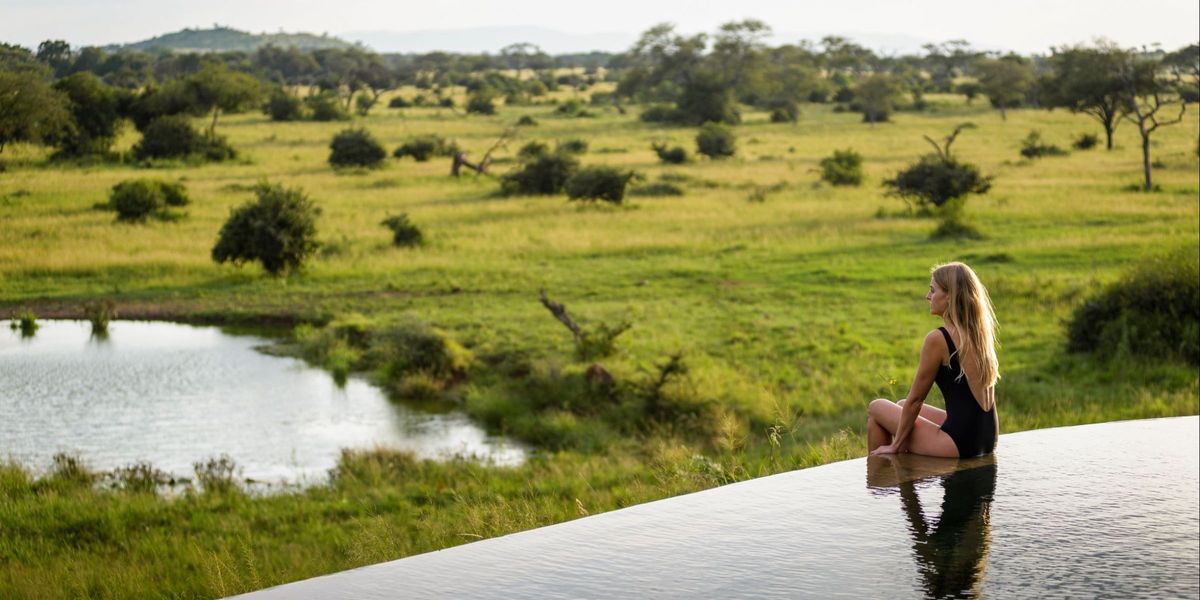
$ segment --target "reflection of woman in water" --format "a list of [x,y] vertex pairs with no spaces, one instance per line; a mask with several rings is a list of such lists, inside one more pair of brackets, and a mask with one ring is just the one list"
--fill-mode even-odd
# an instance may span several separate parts
[[[951,598],[978,597],[982,583],[990,541],[990,507],[995,487],[997,471],[994,459],[988,457],[979,465],[952,472],[941,479],[944,492],[941,516],[932,524],[924,513],[917,495],[915,481],[902,477],[898,487],[913,539],[914,554],[924,585],[927,596],[931,598]],[[870,459],[896,461],[901,457]]]
[[[995,349],[995,317],[988,293],[974,272],[964,263],[951,263],[933,268],[927,300],[930,304],[930,313],[942,317],[945,325],[930,332],[925,338],[916,375],[907,398],[895,403],[885,399],[876,399],[869,405],[868,446],[873,455],[909,452],[938,457],[973,457],[991,453],[994,449],[999,430],[994,391],[999,372]],[[947,402],[945,411],[925,404],[924,400],[935,382]]]

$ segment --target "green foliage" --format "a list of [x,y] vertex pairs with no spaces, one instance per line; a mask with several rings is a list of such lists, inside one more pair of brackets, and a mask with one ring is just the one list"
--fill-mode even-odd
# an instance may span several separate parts
[[376,103],[376,99],[368,94],[358,94],[355,98],[355,103],[356,111],[359,116],[367,116]]
[[402,96],[397,95],[391,98],[388,103],[388,108],[396,109],[403,108],[407,108],[413,106],[413,103],[407,100]]
[[73,124],[61,132],[55,141],[61,155],[73,157],[107,153],[119,131],[122,118],[119,109],[119,98],[116,90],[106,85],[89,72],[72,74],[56,82],[54,88],[68,97]]
[[152,159],[197,158],[212,161],[221,161],[234,158],[237,154],[228,144],[223,137],[209,137],[202,134],[192,126],[189,118],[183,115],[171,115],[158,118],[148,124],[144,130],[142,139],[133,148],[133,155],[140,160]]
[[547,152],[542,145],[532,149],[528,144],[529,152],[520,157],[520,165],[501,176],[501,192],[505,195],[548,195],[560,193],[567,181],[579,166],[578,160],[572,154],[561,152]]
[[665,143],[655,142],[652,147],[661,162],[668,164],[681,164],[686,163],[689,159],[686,149],[680,146],[669,148]]
[[20,311],[15,315],[10,324],[11,329],[20,332],[22,338],[34,337],[39,327],[35,313],[31,309],[25,308]]
[[902,91],[902,87],[897,79],[893,76],[885,74],[876,74],[868,77],[858,84],[854,92],[854,99],[863,115],[863,122],[870,123],[885,122],[889,120]]
[[411,318],[372,333],[368,355],[369,362],[381,371],[387,381],[400,382],[405,376],[422,373],[439,381],[452,382],[463,378],[474,360],[472,353],[444,332],[422,321]]
[[290,93],[281,87],[276,87],[270,94],[264,108],[264,112],[274,121],[294,121],[301,120],[304,115],[304,103],[301,99]]
[[350,116],[340,104],[336,95],[331,93],[323,93],[308,96],[304,99],[304,103],[307,107],[311,115],[312,120],[322,122],[349,120]]
[[406,213],[402,213],[395,216],[389,216],[380,224],[390,229],[393,233],[393,245],[400,247],[416,246],[422,244],[422,233],[418,227],[410,221]]
[[84,302],[83,307],[85,316],[90,323],[93,336],[100,337],[107,335],[108,330],[108,326],[111,320],[117,316],[115,308],[115,303],[110,299],[94,299]]
[[194,74],[188,77],[184,81],[197,107],[212,114],[212,121],[207,133],[210,137],[214,136],[218,117],[221,112],[237,112],[249,106],[257,104],[261,96],[261,86],[258,80],[249,74],[230,70],[223,64],[214,64],[210,63]]
[[1066,151],[1057,146],[1043,143],[1040,132],[1033,130],[1028,135],[1022,142],[1022,147],[1020,151],[1021,156],[1032,159],[1047,156],[1058,156],[1067,155]]
[[1072,147],[1078,150],[1088,150],[1093,148],[1098,145],[1099,139],[1097,135],[1089,133],[1082,133],[1072,143]]
[[1034,84],[1035,80],[1033,69],[1027,60],[1013,54],[995,59],[981,59],[975,66],[982,92],[987,95],[993,107],[1000,110],[1002,118],[1006,118],[1006,110],[1019,106],[1024,103]]
[[469,113],[485,115],[491,115],[495,114],[496,110],[494,102],[494,93],[485,89],[474,92],[469,96],[466,107],[466,112]]
[[659,181],[633,187],[629,191],[629,195],[654,197],[675,196],[680,196],[684,195],[684,190],[678,186],[668,182],[663,181]]
[[669,105],[658,104],[649,106],[640,113],[639,118],[642,122],[657,123],[666,123],[675,122],[675,108]]
[[202,488],[206,494],[221,495],[226,495],[240,491],[235,478],[240,470],[233,459],[227,455],[223,454],[217,457],[212,457],[205,461],[193,463],[195,480]]
[[316,232],[316,219],[320,211],[299,188],[288,188],[263,182],[255,188],[257,200],[234,209],[220,231],[217,242],[212,250],[212,259],[219,264],[229,262],[237,265],[252,261],[259,261],[267,273],[276,276],[298,270],[317,249]]
[[424,135],[410,138],[394,151],[393,156],[397,158],[411,157],[418,162],[424,162],[435,156],[453,156],[459,149],[456,143],[435,135]]
[[798,121],[800,114],[799,104],[793,100],[786,99],[772,103],[771,109],[770,120],[773,123],[795,123]]
[[55,482],[75,487],[90,487],[100,479],[100,475],[87,467],[79,456],[62,452],[53,455],[50,473],[50,479]]
[[55,138],[71,128],[71,113],[69,99],[62,93],[50,87],[38,72],[16,72],[0,69],[0,153],[7,144],[15,142],[31,142],[36,143]]
[[137,494],[155,494],[159,487],[167,485],[172,481],[172,477],[167,473],[156,468],[148,462],[140,461],[115,469],[110,476],[118,487],[127,492]]
[[577,358],[581,361],[588,361],[611,356],[616,352],[616,344],[617,338],[630,329],[633,325],[625,320],[614,325],[602,322],[591,327],[583,328],[582,334],[577,341]]
[[364,129],[358,128],[348,128],[335,135],[330,144],[330,153],[328,162],[335,167],[376,167],[380,166],[387,154],[383,146],[368,132]]
[[186,206],[190,201],[182,183],[150,179],[134,179],[120,182],[113,187],[110,193],[108,206],[117,212],[117,221],[142,222],[151,216],[161,219],[170,219],[176,216],[169,208]]
[[1119,280],[1078,306],[1068,324],[1067,351],[1092,353],[1105,359],[1135,356],[1156,359],[1182,359],[1194,365],[1200,365],[1200,262],[1195,247],[1186,247],[1170,254],[1152,257],[1135,266]]
[[638,173],[607,166],[590,166],[578,170],[565,182],[565,189],[569,200],[601,200],[615,204],[621,204],[625,196],[626,190],[631,181],[639,177]]
[[710,122],[701,126],[696,138],[697,152],[713,159],[717,159],[734,156],[736,152],[736,136],[730,127],[718,123]]
[[519,126],[537,126],[538,122],[530,115],[523,115],[517,120],[516,125]]
[[575,155],[587,153],[588,147],[588,141],[581,139],[576,138],[559,141],[556,145],[556,152]]
[[834,185],[857,186],[861,184],[863,177],[862,163],[863,159],[862,155],[852,149],[836,150],[831,156],[822,159],[819,164],[822,180]]
[[961,200],[955,200],[943,207],[938,225],[930,236],[931,240],[979,240],[986,238],[979,229],[964,218],[962,209],[948,208],[952,204],[961,202]]
[[992,177],[981,175],[980,170],[974,164],[960,162],[952,157],[947,158],[931,154],[924,156],[916,163],[898,172],[894,178],[883,181],[885,186],[891,188],[891,192],[908,202],[913,201],[918,208],[924,208],[929,203],[935,207],[941,207],[951,200],[964,197],[968,194],[984,194],[990,189]]
[[735,125],[741,122],[741,118],[734,89],[725,78],[707,71],[702,71],[689,78],[683,86],[677,102],[677,108],[672,115],[672,122],[684,125],[700,125],[711,122]]

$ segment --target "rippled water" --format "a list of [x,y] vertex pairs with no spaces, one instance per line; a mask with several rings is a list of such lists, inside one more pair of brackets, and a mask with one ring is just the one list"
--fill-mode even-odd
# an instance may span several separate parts
[[1197,598],[1200,591],[1200,418],[1186,417],[1041,430],[1002,436],[995,457],[965,461],[914,457],[860,459],[754,480],[539,529],[265,590],[251,595],[264,598],[525,598],[833,598],[1030,598]]
[[224,334],[220,329],[158,322],[114,321],[107,340],[92,339],[88,322],[44,321],[34,337],[25,339],[0,321],[0,457],[37,468],[48,467],[54,452],[77,452],[91,468],[109,469],[141,460],[179,476],[191,476],[193,463],[225,452],[244,469],[243,476],[264,482],[321,483],[343,448],[385,447],[411,450],[426,458],[468,453],[509,465],[523,459],[523,450],[488,436],[462,413],[428,414],[391,401],[378,388],[353,377],[340,389],[327,373],[295,359],[267,355],[253,349],[269,342],[259,337]]

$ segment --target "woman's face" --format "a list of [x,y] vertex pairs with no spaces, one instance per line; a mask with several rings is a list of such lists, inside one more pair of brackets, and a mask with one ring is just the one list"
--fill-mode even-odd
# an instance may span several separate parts
[[934,315],[940,316],[944,315],[947,307],[948,297],[948,293],[940,288],[931,278],[929,286],[929,291],[926,297],[930,304],[930,313]]

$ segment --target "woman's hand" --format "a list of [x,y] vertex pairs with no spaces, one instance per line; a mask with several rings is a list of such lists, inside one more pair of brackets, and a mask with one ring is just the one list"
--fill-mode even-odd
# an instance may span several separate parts
[[889,455],[907,452],[906,444],[901,446],[893,444],[878,447],[877,449],[871,452],[871,456]]

